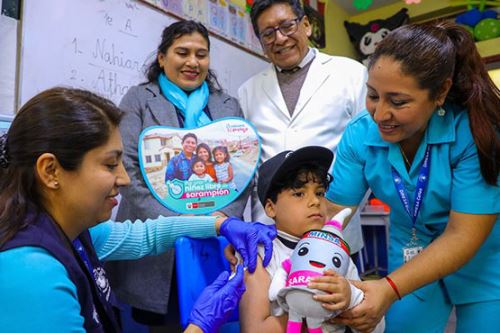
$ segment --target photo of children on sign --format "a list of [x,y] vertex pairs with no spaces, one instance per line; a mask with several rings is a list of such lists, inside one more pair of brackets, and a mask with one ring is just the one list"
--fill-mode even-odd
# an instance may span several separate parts
[[141,170],[146,183],[157,200],[167,207],[182,214],[205,214],[219,209],[229,204],[241,194],[255,174],[257,163],[260,157],[260,143],[255,129],[246,121],[236,118],[224,118],[199,128],[193,129],[183,129],[168,127],[151,127],[144,130],[140,137],[139,155]]

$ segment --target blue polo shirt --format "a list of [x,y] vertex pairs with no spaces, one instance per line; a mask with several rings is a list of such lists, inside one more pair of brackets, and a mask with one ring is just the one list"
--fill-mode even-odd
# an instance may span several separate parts
[[[422,243],[426,245],[443,233],[447,223],[450,210],[471,214],[498,214],[500,210],[500,188],[488,185],[481,176],[477,149],[470,130],[468,117],[465,110],[446,103],[444,117],[434,114],[431,118],[410,170],[406,170],[398,144],[386,142],[381,138],[376,124],[366,111],[355,117],[347,127],[339,144],[333,171],[333,181],[327,194],[328,199],[336,204],[353,206],[358,205],[367,189],[371,188],[375,196],[390,206],[389,272],[393,271],[403,264],[402,248],[411,240],[412,220],[407,214],[396,191],[391,171],[391,166],[395,168],[402,178],[410,199],[410,206],[413,211],[415,187],[427,144],[431,145],[429,180],[416,223],[417,235]],[[458,271],[442,279],[454,304],[459,304],[496,299],[500,299],[500,224],[496,223],[491,233],[476,255]],[[438,287],[438,283],[434,282],[415,291],[416,296],[424,299]]]
[[188,180],[192,173],[192,163],[194,155],[189,160],[185,155],[183,150],[178,155],[173,157],[168,163],[165,175],[165,182],[169,180],[177,179],[182,180]]

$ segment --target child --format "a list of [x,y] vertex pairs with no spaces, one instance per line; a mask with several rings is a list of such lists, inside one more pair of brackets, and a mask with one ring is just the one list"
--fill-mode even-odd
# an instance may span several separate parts
[[[301,236],[306,232],[312,229],[321,229],[325,224],[327,217],[326,200],[324,196],[330,180],[328,170],[333,159],[333,153],[326,148],[315,146],[308,146],[295,151],[285,151],[268,160],[259,167],[258,187],[257,191],[259,199],[263,205],[267,215],[274,219],[278,232],[278,236],[273,242],[273,257],[266,269],[259,264],[254,274],[247,274],[245,282],[247,290],[240,303],[240,320],[242,331],[251,332],[286,332],[288,316],[279,306],[276,302],[269,302],[269,290],[274,276],[284,259],[290,256]],[[360,280],[355,264],[350,260],[346,277],[339,276],[332,272],[327,273],[329,283],[324,283],[325,287],[320,289],[328,294],[322,296],[326,309],[331,311],[340,310],[345,310],[351,307],[351,295],[359,294],[359,290],[350,284],[347,279]],[[344,332],[344,327],[339,325],[323,324],[323,332]],[[383,328],[383,321],[375,330],[382,332]]]
[[191,176],[190,176],[188,180],[191,181],[200,180],[213,182],[213,178],[206,172],[206,168],[205,163],[200,157],[195,156],[193,159],[191,167],[193,172]]
[[215,164],[214,166],[216,174],[217,181],[220,183],[227,183],[231,189],[237,190],[236,185],[233,180],[234,177],[232,164],[229,162],[230,156],[227,147],[223,146],[216,146],[213,150],[213,155],[215,160]]
[[212,155],[211,151],[209,147],[206,143],[199,143],[196,149],[196,156],[197,156],[202,159],[205,163],[206,170],[207,174],[211,176],[214,182],[218,182],[217,181],[216,175],[214,167],[214,163],[212,159]]

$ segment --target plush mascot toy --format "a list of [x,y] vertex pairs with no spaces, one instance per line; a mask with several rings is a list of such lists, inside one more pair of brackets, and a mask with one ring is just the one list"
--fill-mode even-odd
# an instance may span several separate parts
[[344,21],[344,25],[351,41],[354,45],[360,56],[360,61],[367,66],[369,57],[374,51],[378,43],[391,31],[407,23],[409,19],[406,8],[402,8],[399,12],[387,19],[379,19],[371,21],[365,25]]
[[[330,269],[345,277],[350,263],[349,248],[343,237],[341,232],[344,219],[351,213],[351,209],[347,208],[339,213],[320,230],[312,230],[305,233],[295,248],[290,258],[286,259],[282,262],[282,268],[277,271],[271,283],[269,294],[271,300],[277,300],[279,305],[288,313],[287,333],[301,333],[302,319],[306,318],[309,333],[322,333],[321,327],[324,321],[339,314],[327,310],[322,307],[320,302],[314,300],[312,295],[324,292],[308,288],[307,284],[312,277],[321,276],[325,270]],[[362,302],[363,292],[351,285],[351,299],[349,309]]]

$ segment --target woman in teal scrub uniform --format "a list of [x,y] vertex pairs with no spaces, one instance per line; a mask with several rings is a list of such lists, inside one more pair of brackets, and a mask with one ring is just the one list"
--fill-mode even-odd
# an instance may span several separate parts
[[333,211],[343,206],[357,206],[367,189],[371,188],[376,197],[390,205],[389,276],[380,280],[360,282],[359,287],[365,291],[365,299],[360,305],[336,319],[363,332],[369,332],[386,312],[387,332],[443,332],[453,306],[457,309],[457,332],[498,332],[500,324],[500,225],[496,223],[500,209],[499,169],[500,165],[500,92],[488,75],[469,33],[453,23],[436,23],[429,25],[408,25],[391,32],[378,46],[370,61],[366,111],[354,119],[347,128],[338,147],[332,184],[327,195]]

